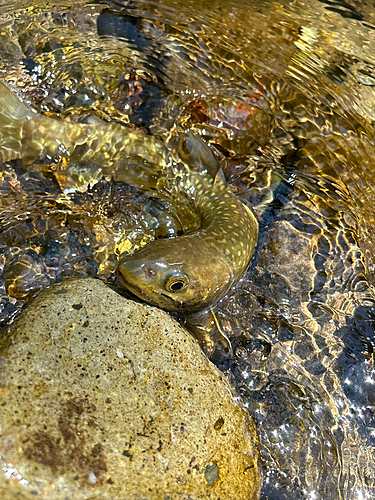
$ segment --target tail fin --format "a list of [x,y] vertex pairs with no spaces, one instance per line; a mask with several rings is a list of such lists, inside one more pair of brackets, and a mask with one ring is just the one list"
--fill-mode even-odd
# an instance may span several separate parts
[[33,119],[34,114],[30,108],[17,97],[4,83],[0,82],[0,163],[13,159],[22,158],[24,150],[25,135],[28,127],[27,126]]
[[[64,157],[69,159],[73,162],[91,162],[102,168],[105,175],[112,175],[116,181],[124,181],[146,190],[161,189],[160,178],[165,179],[162,174],[167,164],[166,150],[164,144],[154,137],[145,135],[140,131],[129,128],[117,123],[110,123],[104,122],[92,124],[77,123],[54,119],[37,113],[19,99],[5,84],[0,82],[0,164],[11,159],[22,159],[24,164],[31,164],[38,158],[42,158],[47,155],[51,157]],[[72,178],[72,182],[64,182],[64,189],[76,188],[81,189],[81,181],[77,184]],[[94,169],[94,180],[98,178],[98,169]],[[72,176],[81,178],[80,170]],[[87,170],[83,169],[84,178],[87,174]]]

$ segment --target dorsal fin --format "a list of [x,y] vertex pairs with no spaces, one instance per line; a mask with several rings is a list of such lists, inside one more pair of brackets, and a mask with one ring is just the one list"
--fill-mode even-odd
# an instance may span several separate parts
[[171,141],[175,156],[191,168],[203,173],[208,173],[214,180],[221,171],[219,163],[214,153],[205,141],[190,131],[180,132],[177,137],[173,137]]

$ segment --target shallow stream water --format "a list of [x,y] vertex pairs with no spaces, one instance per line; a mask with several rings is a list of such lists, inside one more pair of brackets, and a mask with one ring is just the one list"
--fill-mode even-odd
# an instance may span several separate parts
[[[172,129],[191,129],[210,143],[222,164],[227,180],[239,197],[259,214],[261,230],[257,252],[248,272],[215,310],[222,332],[204,345],[208,355],[232,381],[258,426],[264,473],[262,500],[359,500],[375,498],[375,444],[374,393],[375,294],[373,289],[375,248],[375,157],[374,134],[375,112],[375,10],[371,2],[351,0],[227,1],[161,0],[77,2],[60,1],[0,1],[0,79],[17,88],[18,95],[40,113],[57,118],[83,122],[97,118],[128,124],[166,141]],[[118,256],[161,236],[176,236],[185,228],[181,207],[105,177],[97,183],[91,165],[77,165],[77,172],[87,171],[86,182],[77,176],[75,191],[67,187],[61,158],[46,159],[27,168],[18,160],[0,166],[0,318],[3,326],[14,320],[33,296],[49,285],[69,277],[97,276],[114,285]]]

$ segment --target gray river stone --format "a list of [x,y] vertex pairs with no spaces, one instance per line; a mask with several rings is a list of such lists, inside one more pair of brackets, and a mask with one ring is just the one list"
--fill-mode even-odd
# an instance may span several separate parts
[[5,500],[47,499],[52,500],[171,500],[175,499],[250,500],[259,498],[260,482],[257,441],[254,424],[244,409],[237,404],[232,390],[222,375],[203,355],[197,342],[165,312],[127,300],[96,279],[78,279],[55,285],[39,295],[0,342],[0,499]]

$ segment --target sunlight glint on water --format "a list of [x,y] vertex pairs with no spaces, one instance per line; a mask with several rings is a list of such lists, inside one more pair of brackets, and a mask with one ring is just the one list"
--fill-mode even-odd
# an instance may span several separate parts
[[[254,263],[236,288],[215,309],[232,349],[216,336],[208,355],[236,386],[244,403],[257,422],[264,468],[263,500],[304,500],[375,499],[373,351],[375,311],[373,285],[375,245],[374,216],[374,156],[375,12],[371,2],[291,1],[150,1],[66,2],[12,2],[0,0],[0,79],[16,87],[20,96],[38,112],[55,118],[91,122],[99,119],[136,127],[166,142],[172,129],[189,129],[202,136],[216,151],[230,185],[243,201],[258,210],[262,230]],[[2,325],[13,320],[36,293],[53,283],[71,277],[98,276],[113,283],[119,253],[139,248],[156,237],[175,236],[191,223],[189,210],[181,216],[182,203],[154,199],[131,186],[106,179],[94,184],[95,167],[47,158],[27,168],[18,161],[2,165],[0,181],[0,289]],[[75,172],[76,189],[67,186],[66,169]],[[18,473],[7,464],[2,466],[5,474]]]

